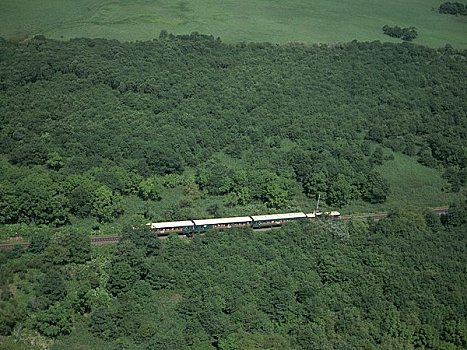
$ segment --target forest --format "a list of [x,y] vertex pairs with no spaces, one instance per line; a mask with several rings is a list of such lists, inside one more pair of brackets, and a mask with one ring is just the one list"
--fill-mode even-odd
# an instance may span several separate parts
[[[16,248],[0,252],[0,349],[223,349],[405,349],[426,348],[461,349],[467,347],[466,305],[467,131],[466,52],[447,46],[436,50],[411,43],[352,42],[340,44],[223,43],[221,39],[201,34],[175,35],[162,31],[156,40],[129,42],[101,39],[50,40],[40,35],[21,43],[0,39],[0,240],[22,237],[30,241],[29,249]],[[322,210],[338,210],[357,201],[368,208],[385,202],[395,190],[388,181],[381,167],[401,157],[443,176],[443,191],[456,197],[447,214],[440,217],[412,202],[391,211],[386,219],[377,222],[321,220],[290,224],[273,231],[237,230],[207,233],[187,239],[172,236],[161,241],[147,230],[147,222],[313,210],[319,197]],[[121,233],[118,245],[90,246],[89,234]]]
[[163,31],[158,40],[129,43],[99,39],[75,39],[64,43],[39,36],[25,44],[0,40],[0,221],[4,238],[26,225],[57,227],[82,224],[97,231],[102,224],[118,221],[118,229],[126,224],[228,215],[240,215],[290,210],[310,210],[319,196],[329,208],[338,209],[356,200],[383,203],[392,189],[377,168],[395,152],[407,154],[422,164],[440,170],[448,183],[445,191],[462,192],[467,180],[466,159],[467,101],[465,88],[466,52],[447,47],[436,50],[409,44],[351,42],[337,45],[319,45],[251,43],[225,44],[211,36],[196,34],[176,36]]
[[144,227],[122,229],[122,240],[115,246],[90,247],[89,239],[73,231],[62,237],[34,236],[30,250],[19,249],[0,252],[0,335],[1,349],[24,349],[31,340],[38,346],[51,345],[56,350],[80,347],[88,349],[333,349],[464,349],[467,345],[466,251],[467,205],[466,201],[450,207],[449,214],[441,218],[429,211],[401,210],[393,212],[384,220],[374,223],[363,221],[338,222],[324,220],[306,223],[293,223],[275,231],[254,232],[247,230],[215,232],[185,240],[175,237],[160,241]]

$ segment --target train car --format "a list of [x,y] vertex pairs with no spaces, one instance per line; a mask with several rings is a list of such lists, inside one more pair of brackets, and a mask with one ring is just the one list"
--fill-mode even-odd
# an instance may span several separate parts
[[296,213],[289,213],[277,214],[263,215],[251,216],[253,222],[252,224],[253,228],[271,227],[275,226],[279,226],[287,222],[296,220],[305,219],[307,218],[306,214],[301,212]]
[[172,233],[183,234],[190,234],[194,232],[195,225],[193,221],[189,220],[184,221],[164,222],[152,223],[148,224],[154,232],[160,235],[167,235]]
[[329,212],[317,212],[307,213],[306,216],[309,219],[313,219],[323,217],[329,218],[333,219],[338,220],[342,217],[341,216],[340,212],[336,211],[333,211]]
[[205,219],[197,220],[193,220],[195,227],[195,232],[203,232],[212,229],[224,229],[242,227],[251,227],[252,219],[251,217],[229,217],[227,218]]
[[329,212],[323,212],[321,215],[324,217],[329,218],[334,220],[338,220],[342,217],[341,216],[340,212],[336,211],[331,211]]
[[341,215],[338,211],[322,212],[314,212],[306,214],[302,212],[277,214],[261,215],[221,218],[178,221],[169,222],[147,223],[155,233],[159,235],[167,235],[173,233],[188,235],[198,232],[204,232],[213,229],[225,229],[241,227],[263,228],[280,226],[285,223],[296,220],[307,219],[312,220],[320,217],[324,217],[334,219],[340,219]]
[[341,219],[341,215],[340,212],[336,211],[330,211],[332,212],[327,212],[324,214],[331,218],[337,220]]

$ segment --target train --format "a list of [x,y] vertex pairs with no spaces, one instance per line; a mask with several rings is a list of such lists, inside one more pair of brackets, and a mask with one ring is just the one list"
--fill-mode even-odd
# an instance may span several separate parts
[[158,235],[180,234],[189,236],[195,233],[202,233],[211,230],[222,230],[234,228],[251,228],[255,229],[277,227],[282,225],[288,222],[300,220],[313,220],[321,217],[338,220],[342,217],[339,211],[321,212],[316,211],[308,214],[301,212],[245,216],[220,218],[206,219],[198,219],[166,222],[148,223],[152,231]]

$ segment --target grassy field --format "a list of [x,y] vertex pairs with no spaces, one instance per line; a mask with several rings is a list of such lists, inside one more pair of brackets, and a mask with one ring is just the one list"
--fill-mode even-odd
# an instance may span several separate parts
[[441,178],[441,174],[436,170],[417,163],[415,159],[404,155],[395,153],[394,160],[387,161],[381,166],[379,166],[379,170],[389,182],[391,187],[391,193],[386,202],[382,204],[373,205],[364,202],[354,203],[350,206],[343,208],[343,213],[387,211],[391,209],[409,207],[435,207],[448,205],[455,200],[460,195],[443,191],[442,189],[447,186],[447,182]]
[[447,43],[459,48],[467,48],[467,18],[439,14],[432,8],[437,8],[442,0],[396,0],[392,1],[378,0],[313,0],[291,0],[287,1],[269,0],[208,0],[186,1],[150,0],[50,0],[46,1],[28,0],[1,0],[0,5],[0,36],[7,38],[19,40],[39,34],[58,39],[66,39],[74,37],[103,37],[130,41],[153,39],[163,29],[173,33],[188,33],[196,31],[221,37],[226,42],[251,41],[266,41],[280,43],[291,41],[301,41],[309,43],[322,42],[344,42],[356,39],[360,41],[397,41],[382,34],[382,25],[416,26],[419,33],[416,43],[436,47],[443,46]]

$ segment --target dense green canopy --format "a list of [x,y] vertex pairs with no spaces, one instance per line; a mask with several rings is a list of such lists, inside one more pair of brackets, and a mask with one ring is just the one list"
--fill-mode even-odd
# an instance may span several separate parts
[[[138,196],[149,204],[136,213],[149,219],[177,219],[199,217],[222,212],[222,206],[233,208],[232,213],[250,214],[271,209],[303,209],[299,204],[302,192],[314,200],[319,194],[330,207],[338,208],[360,198],[371,203],[384,202],[391,190],[375,166],[385,161],[382,146],[417,157],[425,165],[444,168],[452,189],[457,191],[466,183],[466,91],[465,87],[466,53],[448,48],[436,50],[409,44],[351,43],[335,45],[276,45],[265,43],[224,44],[218,39],[198,34],[175,36],[163,32],[158,40],[131,43],[94,39],[77,39],[63,42],[37,37],[21,44],[0,40],[0,160],[0,224],[27,223],[62,225],[76,219],[92,217],[107,223],[123,213],[130,196]],[[169,188],[181,188],[186,196],[164,211],[152,203],[178,194]],[[198,205],[199,198],[221,197],[221,203]],[[245,210],[241,206],[257,206]]]
[[126,228],[118,245],[110,251],[101,247],[89,256],[89,246],[77,235],[56,238],[45,244],[40,252],[9,251],[0,254],[1,277],[0,282],[0,335],[9,335],[16,329],[16,339],[26,342],[23,325],[57,341],[55,349],[75,348],[78,344],[89,349],[116,349],[124,344],[131,349],[315,349],[339,348],[362,349],[402,349],[424,348],[461,349],[467,346],[467,308],[465,267],[467,263],[465,214],[467,206],[465,202],[452,207],[450,213],[441,220],[437,215],[410,210],[397,211],[377,223],[317,220],[309,223],[294,223],[277,230],[258,232],[236,230],[220,233],[213,232],[190,239],[170,238],[161,242],[145,228]]
[[[274,45],[266,43],[223,44],[219,39],[198,34],[175,36],[163,32],[158,40],[129,43],[105,40],[75,39],[64,43],[37,37],[21,44],[0,40],[0,222],[2,229],[26,224],[32,242],[28,252],[18,248],[0,253],[0,348],[13,349],[53,344],[54,349],[84,348],[93,349],[397,349],[430,348],[457,349],[467,348],[466,198],[451,207],[447,216],[400,209],[378,223],[319,221],[291,224],[274,231],[232,230],[224,233],[212,232],[189,239],[170,237],[161,243],[144,224],[149,220],[173,220],[230,214],[251,214],[277,210],[307,209],[301,205],[319,198],[336,209],[360,198],[369,203],[383,203],[392,189],[379,171],[393,149],[443,172],[451,191],[462,191],[467,181],[466,53],[447,48],[435,50],[409,44],[351,43],[335,45]],[[117,218],[128,223],[117,246],[91,248],[87,231],[79,225],[84,222],[94,229]]]

